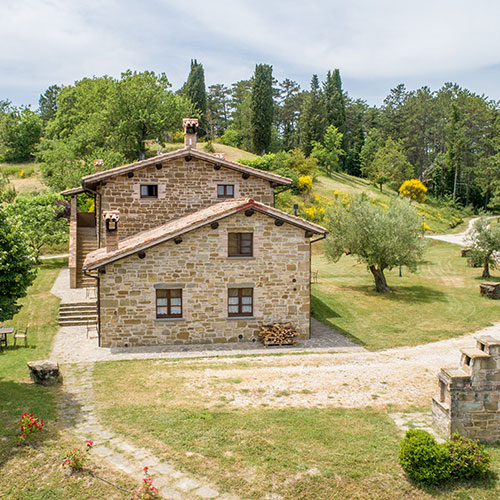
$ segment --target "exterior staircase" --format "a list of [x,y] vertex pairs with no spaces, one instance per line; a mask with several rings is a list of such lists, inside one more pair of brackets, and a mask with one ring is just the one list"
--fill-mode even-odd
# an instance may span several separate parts
[[88,301],[86,302],[62,303],[61,302],[59,310],[59,326],[94,326],[97,322],[97,305],[96,301]]
[[92,251],[97,250],[97,244],[96,227],[78,227],[77,242],[77,288],[95,287],[96,285],[95,279],[84,275],[82,269],[86,256]]

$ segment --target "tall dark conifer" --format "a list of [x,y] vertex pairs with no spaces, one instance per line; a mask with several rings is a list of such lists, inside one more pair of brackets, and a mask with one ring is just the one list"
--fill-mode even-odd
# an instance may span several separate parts
[[312,142],[315,141],[321,142],[325,131],[325,116],[323,102],[323,95],[319,83],[318,75],[313,75],[311,82],[311,90],[305,95],[301,114],[299,122],[300,126],[300,141],[301,147],[306,155],[310,155],[312,148]]
[[192,103],[196,106],[201,115],[199,121],[198,136],[203,137],[208,133],[207,114],[207,97],[206,93],[204,72],[203,65],[195,59],[191,61],[191,67],[189,75],[183,89],[184,95],[190,99]]
[[251,117],[252,135],[252,143],[254,152],[258,154],[263,154],[269,151],[272,135],[273,118],[274,112],[273,89],[272,66],[263,64],[256,65],[252,88],[251,105],[252,113]]
[[336,69],[332,72],[328,71],[326,79],[323,86],[324,99],[326,119],[326,127],[333,124],[341,133],[345,134],[346,126],[346,121],[345,98],[342,88],[342,84],[339,70]]

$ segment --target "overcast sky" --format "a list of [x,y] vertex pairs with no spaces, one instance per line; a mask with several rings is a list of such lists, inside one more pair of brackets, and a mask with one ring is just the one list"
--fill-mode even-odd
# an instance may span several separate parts
[[390,89],[400,83],[416,88],[426,84],[435,89],[447,81],[453,81],[496,100],[500,98],[500,0],[494,0],[280,0],[203,0],[0,0],[0,99],[7,98],[17,104],[37,104],[39,95],[51,84],[70,84],[82,77],[107,74],[117,77],[126,69],[164,71],[175,89],[179,88],[187,77],[191,57],[204,64],[207,85],[214,83],[228,84],[251,76],[256,63],[272,64],[275,77],[281,80],[287,77],[298,81],[303,88],[308,88],[312,73],[317,73],[322,80],[329,69],[340,68],[344,88],[351,96],[365,99],[371,104],[380,104]]

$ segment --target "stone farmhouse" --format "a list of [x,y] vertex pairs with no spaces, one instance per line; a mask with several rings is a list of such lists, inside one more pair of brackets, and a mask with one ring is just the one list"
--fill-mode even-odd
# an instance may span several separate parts
[[[253,341],[261,325],[277,322],[291,322],[301,338],[310,337],[310,275],[311,243],[326,236],[325,228],[274,208],[275,195],[293,185],[291,179],[226,160],[219,156],[196,150],[197,119],[184,119],[185,141],[184,148],[130,164],[84,176],[80,187],[62,192],[71,198],[69,267],[71,288],[96,287],[98,333],[99,345],[105,347],[194,343]],[[95,213],[79,213],[77,207],[77,196],[83,193],[91,194],[95,201]],[[102,168],[102,162],[96,162],[96,169]]]

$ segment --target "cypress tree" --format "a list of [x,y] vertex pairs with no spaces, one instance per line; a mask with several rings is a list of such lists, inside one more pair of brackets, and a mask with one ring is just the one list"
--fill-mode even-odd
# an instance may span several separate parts
[[207,118],[207,98],[205,84],[204,69],[202,64],[198,63],[196,59],[191,60],[191,66],[189,75],[183,89],[184,94],[196,107],[200,114],[198,133],[199,137],[204,137],[208,133]]
[[272,135],[273,118],[274,110],[272,79],[272,66],[263,64],[256,65],[252,88],[251,103],[251,108],[252,112],[251,117],[252,143],[254,152],[258,154],[264,154],[269,151]]
[[300,119],[300,141],[301,147],[306,155],[310,155],[313,147],[312,141],[321,142],[325,131],[325,118],[323,102],[323,96],[317,75],[313,75],[311,82],[311,89],[305,96]]
[[345,98],[342,89],[342,83],[339,70],[336,69],[332,72],[328,71],[326,80],[323,86],[324,101],[326,117],[326,127],[333,124],[341,133],[345,134],[346,126],[346,121]]

